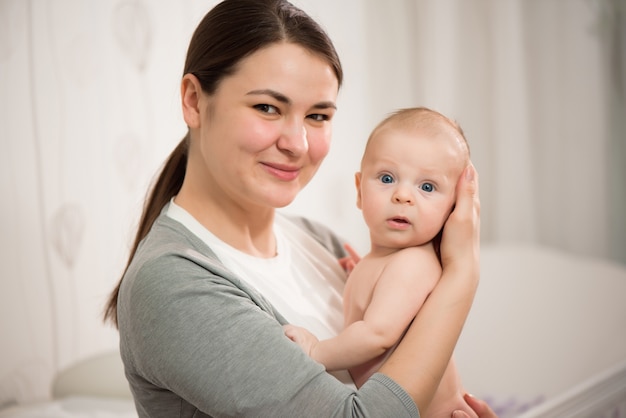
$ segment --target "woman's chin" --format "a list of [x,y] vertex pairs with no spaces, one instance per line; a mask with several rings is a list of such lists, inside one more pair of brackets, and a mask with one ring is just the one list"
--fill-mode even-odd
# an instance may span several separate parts
[[289,199],[282,198],[280,199],[275,199],[274,204],[273,202],[272,206],[277,209],[283,208],[288,206],[292,203],[295,198],[296,197]]
[[271,207],[276,209],[283,208],[289,205],[293,202],[304,187],[301,181],[297,180],[288,182],[260,182],[253,186],[246,189],[255,196],[248,195],[247,197],[264,206]]
[[282,208],[287,206],[291,204],[296,198],[298,194],[302,189],[299,185],[293,184],[292,187],[280,187],[274,190],[267,196],[268,202],[272,207],[277,208]]
[[281,193],[277,192],[270,195],[265,195],[256,201],[260,203],[263,202],[262,205],[263,206],[269,207],[277,209],[283,208],[289,205],[295,200],[296,194],[294,193],[287,193],[285,192]]

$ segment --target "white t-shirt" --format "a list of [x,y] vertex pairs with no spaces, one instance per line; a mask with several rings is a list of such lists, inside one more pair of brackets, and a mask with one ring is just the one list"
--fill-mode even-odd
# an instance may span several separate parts
[[[321,340],[336,336],[343,328],[343,305],[342,298],[346,275],[335,257],[312,237],[279,212],[275,214],[274,231],[277,247],[277,256],[270,258],[260,258],[244,253],[220,240],[183,208],[175,204],[172,198],[167,212],[168,216],[182,224],[202,240],[213,250],[224,265],[265,296],[290,323],[306,328]],[[343,382],[350,384],[351,380],[347,372],[333,374]]]

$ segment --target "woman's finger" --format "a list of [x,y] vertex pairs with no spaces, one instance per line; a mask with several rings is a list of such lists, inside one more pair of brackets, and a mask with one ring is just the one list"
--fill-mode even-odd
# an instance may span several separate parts
[[471,163],[466,168],[462,176],[460,176],[457,186],[457,192],[455,208],[454,212],[460,216],[468,216],[479,215],[480,206],[479,202],[478,181],[478,175],[474,167]]
[[480,418],[498,418],[496,414],[490,407],[486,402],[473,396],[469,394],[465,394],[464,398],[467,403],[478,416]]
[[478,176],[471,162],[460,177],[457,184],[457,194],[455,207],[445,224],[441,244],[441,260],[444,267],[450,263],[456,263],[467,266],[469,262],[467,256],[474,260],[478,259],[480,236],[480,205],[478,193]]

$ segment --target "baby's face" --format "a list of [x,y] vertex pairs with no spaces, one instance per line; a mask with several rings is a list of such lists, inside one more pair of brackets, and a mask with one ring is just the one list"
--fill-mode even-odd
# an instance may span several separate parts
[[456,184],[468,161],[467,147],[460,136],[452,128],[426,131],[393,126],[383,128],[372,138],[362,162],[361,171],[357,176],[358,199],[357,203],[370,230],[373,245],[391,248],[401,248],[424,244],[433,239],[441,229],[453,207],[456,195]]

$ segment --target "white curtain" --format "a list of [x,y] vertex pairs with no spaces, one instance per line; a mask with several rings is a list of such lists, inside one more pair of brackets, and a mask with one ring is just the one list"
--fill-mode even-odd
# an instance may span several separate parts
[[[481,179],[483,241],[493,243],[508,241],[537,242],[580,254],[626,261],[626,209],[625,60],[626,40],[624,0],[293,0],[325,25],[342,57],[347,79],[340,94],[332,151],[315,179],[288,210],[318,218],[355,243],[362,253],[367,250],[368,235],[355,204],[353,179],[368,132],[385,114],[400,107],[426,105],[456,118],[466,131]],[[179,111],[178,84],[189,37],[198,20],[217,1],[117,0],[103,2],[80,0],[0,0],[0,230],[0,405],[48,397],[53,373],[88,355],[117,347],[117,333],[101,324],[102,305],[122,270],[146,188],[159,165],[186,131]]]
[[375,112],[382,114],[391,108],[419,104],[436,108],[457,119],[464,129],[470,143],[473,159],[481,177],[483,242],[523,241],[545,244],[568,251],[626,262],[626,170],[625,98],[626,9],[624,0],[545,0],[541,1],[461,0],[399,0],[386,3],[369,0],[367,42],[370,47],[370,64]]

